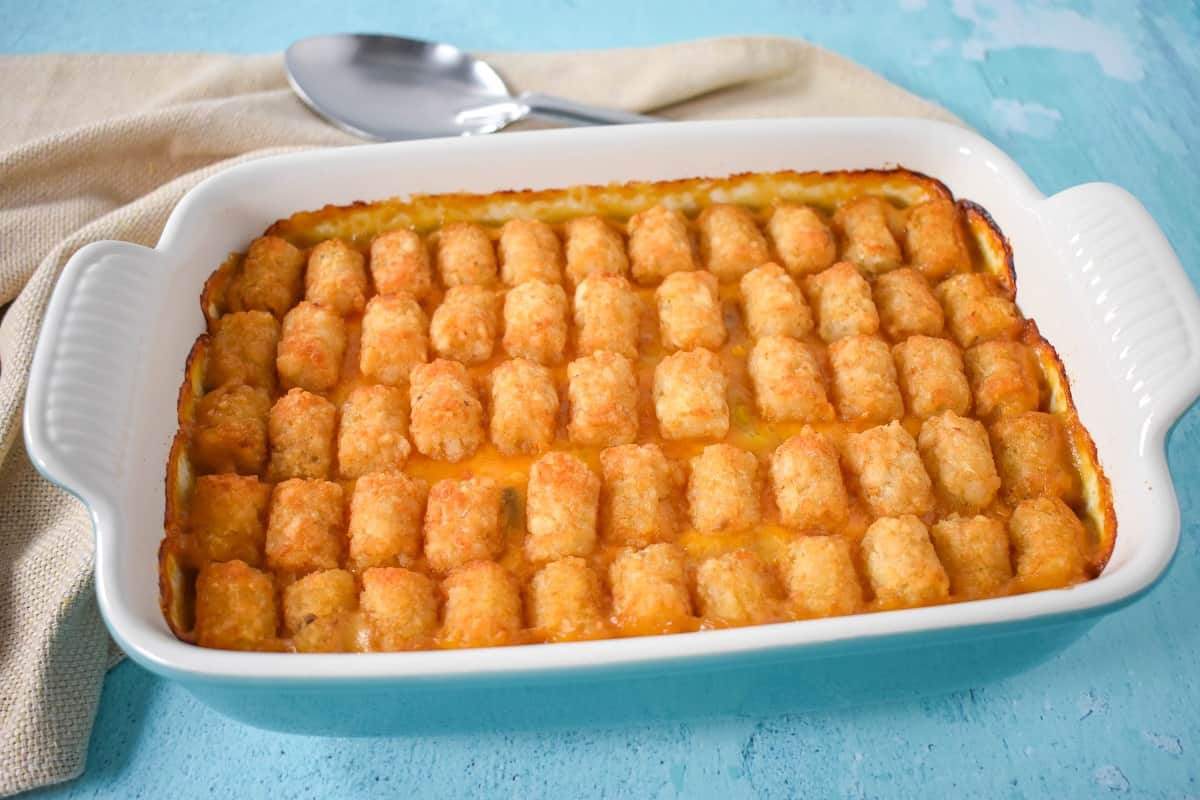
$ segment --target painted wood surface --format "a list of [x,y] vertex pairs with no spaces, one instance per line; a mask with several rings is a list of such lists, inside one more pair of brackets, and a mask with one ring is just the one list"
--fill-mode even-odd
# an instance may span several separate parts
[[[1137,604],[1108,618],[1054,659],[1014,678],[955,694],[918,698],[870,708],[721,719],[705,718],[701,697],[691,721],[590,730],[355,740],[306,738],[261,732],[232,723],[128,662],[107,678],[84,778],[44,794],[57,797],[342,796],[380,795],[570,797],[933,796],[1200,797],[1200,624],[1200,411],[1193,409],[1175,428],[1168,448],[1183,515],[1183,538],[1178,556],[1160,586]],[[801,36],[857,60],[911,90],[940,102],[1008,151],[1047,194],[1094,179],[1116,182],[1138,195],[1165,230],[1196,284],[1200,284],[1200,237],[1195,220],[1200,179],[1200,9],[1195,2],[1041,3],[903,0],[894,3],[820,2],[792,4],[768,0],[715,3],[627,0],[585,5],[574,0],[514,0],[482,6],[463,0],[416,5],[373,0],[346,9],[329,2],[199,0],[171,9],[133,0],[87,4],[0,0],[0,52],[159,50],[271,51],[307,34],[341,30],[379,30],[447,40],[472,49],[573,49],[648,44],[729,33],[766,33]],[[1124,520],[1125,535],[1136,535],[1136,521]]]

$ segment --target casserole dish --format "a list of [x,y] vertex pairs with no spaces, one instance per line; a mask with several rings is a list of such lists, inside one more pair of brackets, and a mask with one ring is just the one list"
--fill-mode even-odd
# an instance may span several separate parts
[[[947,125],[914,120],[830,119],[694,123],[541,132],[492,138],[412,142],[283,156],[243,165],[204,182],[180,201],[154,250],[116,242],[90,244],[69,261],[51,302],[31,374],[25,421],[27,447],[38,469],[87,503],[97,532],[97,591],[104,619],[123,650],[149,669],[182,682],[204,700],[245,721],[280,729],[341,734],[563,719],[566,700],[587,719],[740,710],[765,700],[771,709],[860,701],[916,690],[949,689],[1013,671],[1055,651],[1101,614],[1134,600],[1160,577],[1176,548],[1180,519],[1164,456],[1165,431],[1200,391],[1200,304],[1170,246],[1138,202],[1113,185],[1087,184],[1045,199],[1004,153],[972,133]],[[204,323],[196,299],[210,270],[273,221],[298,209],[413,193],[474,192],[774,171],[878,168],[896,164],[936,176],[955,194],[986,207],[1013,244],[1020,306],[1056,347],[1072,382],[1080,419],[1091,432],[1112,488],[1117,519],[1125,522],[1108,565],[1097,579],[1070,589],[905,611],[670,636],[514,648],[434,652],[289,656],[204,650],[174,639],[158,611],[155,557],[165,502],[161,468],[172,442],[179,367]]]

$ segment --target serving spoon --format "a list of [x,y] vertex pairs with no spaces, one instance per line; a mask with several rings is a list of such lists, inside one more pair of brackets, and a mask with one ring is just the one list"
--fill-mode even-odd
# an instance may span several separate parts
[[573,125],[614,124],[660,121],[652,117],[592,106],[544,94],[528,92],[513,96],[497,72],[487,63],[450,45],[385,35],[341,34],[305,38],[294,43],[285,52],[285,66],[290,84],[302,101],[317,113],[350,133],[376,140],[399,140],[492,133],[531,115]]

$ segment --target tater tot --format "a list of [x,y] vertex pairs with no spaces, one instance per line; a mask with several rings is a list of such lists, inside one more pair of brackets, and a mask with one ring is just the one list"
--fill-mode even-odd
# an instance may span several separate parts
[[495,282],[497,275],[497,261],[492,242],[483,226],[468,222],[454,222],[445,225],[438,231],[436,254],[437,269],[443,284],[448,288],[461,285],[488,285]]
[[970,389],[965,375],[961,353],[954,343],[946,339],[915,335],[896,345],[892,349],[899,384],[911,414],[924,418],[946,411],[965,414],[970,410],[972,399]]
[[235,473],[245,475],[259,475],[263,473],[267,459],[267,419],[271,405],[270,397],[264,389],[240,385],[225,385],[205,395],[197,402],[190,454],[192,465],[197,473]]
[[229,305],[231,311],[258,310],[268,311],[279,319],[300,300],[303,285],[304,253],[282,238],[267,235],[251,242],[242,264],[241,273],[232,283],[229,293]]
[[425,533],[424,552],[430,567],[437,572],[444,572],[474,560],[498,558],[503,551],[503,531],[500,520],[503,501],[501,486],[488,477],[473,477],[461,481],[443,480],[433,485],[429,492],[425,518]]
[[450,574],[442,584],[445,597],[445,613],[440,635],[443,644],[458,647],[478,647],[499,646],[516,643],[521,633],[522,607],[519,587],[515,579],[499,564],[489,561],[476,561],[460,567]]
[[906,515],[898,517],[884,517],[875,521],[867,530],[861,544],[866,572],[877,601],[888,607],[911,607],[931,604],[947,599],[949,592],[949,579],[938,558],[925,524],[914,515]]
[[414,297],[406,293],[390,295],[377,295],[368,302],[362,322],[361,346],[359,360],[360,370],[365,378],[373,382],[394,386],[403,386],[414,366],[425,363],[428,356],[427,317]]
[[357,626],[352,622],[355,612],[350,611],[317,618],[300,629],[291,639],[296,652],[308,653],[354,652],[361,646],[357,637]]
[[661,434],[664,439],[705,438],[723,438],[729,431],[729,409],[726,395],[728,380],[718,356],[709,350],[697,349],[677,352],[663,359],[655,368],[653,392],[655,408]]
[[265,543],[266,564],[275,571],[303,574],[320,569],[338,568],[343,548],[344,517],[342,488],[339,484],[322,480],[290,479],[276,485],[272,494]]
[[607,625],[603,614],[601,585],[598,577],[584,558],[569,557],[546,564],[534,575],[529,585],[529,615],[532,628],[544,641],[575,641],[602,638],[607,634]]
[[420,555],[422,547],[422,527],[428,487],[424,481],[399,473],[364,475],[356,481],[351,499],[349,519],[349,563],[356,567],[407,566]]
[[833,421],[834,410],[827,397],[824,380],[817,357],[805,343],[783,336],[769,336],[760,339],[755,343],[748,360],[748,369],[752,382],[759,414],[768,422],[794,421],[812,422]]
[[1027,591],[1062,588],[1085,578],[1085,545],[1088,537],[1082,522],[1062,500],[1050,495],[1024,500],[1015,508],[1009,520],[1009,530],[1016,554],[1016,575],[1022,589]]
[[741,301],[745,322],[751,337],[784,336],[803,338],[814,329],[812,314],[800,289],[781,267],[773,263],[765,263],[744,275],[740,282]]
[[872,298],[870,285],[854,266],[847,262],[841,262],[820,273],[808,278],[806,284],[816,317],[819,336],[828,343],[849,336],[875,334],[879,328],[879,317]]
[[670,349],[690,350],[699,347],[716,349],[725,341],[726,334],[719,295],[717,278],[708,271],[676,272],[666,277],[655,293],[662,345]]
[[572,285],[579,285],[587,276],[596,274],[629,275],[629,265],[621,233],[598,215],[572,218],[564,225],[565,241],[566,275]]
[[577,286],[574,297],[574,320],[576,328],[576,352],[580,355],[587,355],[600,350],[606,350],[631,358],[637,358],[641,302],[636,292],[623,276],[607,274],[598,274],[585,277]]
[[696,570],[696,592],[698,609],[701,616],[718,626],[738,626],[762,624],[775,620],[779,613],[779,591],[775,578],[759,558],[751,551],[743,549],[705,560]]
[[297,388],[291,390],[274,404],[269,415],[268,428],[271,450],[267,479],[273,483],[292,478],[328,478],[332,467],[336,409],[331,402],[322,397]]
[[925,279],[919,272],[910,268],[902,268],[881,275],[874,281],[873,294],[883,332],[890,340],[899,341],[912,335],[940,336],[944,329],[944,312]]
[[370,268],[376,291],[380,294],[408,293],[419,300],[428,296],[433,286],[433,277],[428,248],[416,232],[402,229],[382,233],[373,240],[370,247]]
[[963,353],[966,372],[973,390],[977,415],[984,418],[1004,417],[1038,409],[1040,403],[1039,370],[1032,352],[1026,345],[1015,341],[996,340],[980,343]]
[[282,602],[284,629],[289,634],[297,634],[304,628],[317,620],[334,616],[341,612],[354,610],[357,606],[357,589],[352,573],[341,569],[330,569],[313,572],[286,586],[282,593]]
[[313,392],[328,391],[337,383],[347,342],[345,323],[336,313],[328,308],[305,301],[288,311],[282,322],[276,365],[283,389],[298,387]]
[[652,545],[640,550],[625,550],[617,557],[610,567],[610,579],[615,619],[619,627],[625,635],[650,635],[685,631],[695,628],[686,572],[686,557],[683,550],[674,544],[661,543]]
[[317,244],[310,253],[305,278],[306,300],[321,305],[342,316],[361,313],[365,305],[368,291],[364,257],[340,239],[328,239]]
[[801,618],[841,616],[858,612],[863,604],[862,588],[853,563],[848,542],[839,536],[818,536],[801,536],[789,544],[781,565],[783,579],[792,613]]
[[910,263],[919,271],[933,280],[938,280],[953,272],[969,271],[971,266],[958,209],[952,201],[938,197],[914,206],[908,212],[905,233],[905,245]]
[[274,578],[268,573],[261,572],[238,560],[228,562],[207,564],[200,569],[196,582],[195,619],[195,634],[197,644],[203,647],[237,650],[257,650],[276,636],[278,624]]
[[1080,488],[1065,430],[1059,417],[1045,412],[1027,412],[999,419],[991,427],[991,438],[1005,496],[1012,502],[1043,495],[1058,497],[1071,504],[1078,500]]
[[758,524],[761,518],[758,462],[753,453],[725,444],[705,446],[701,454],[690,459],[690,471],[687,486],[687,496],[692,524],[695,529],[705,532],[744,530]]
[[407,437],[408,427],[408,396],[403,389],[381,385],[360,385],[351,391],[341,406],[338,439],[338,463],[340,475],[344,478],[357,478],[369,473],[399,471],[409,456],[412,449]]
[[315,619],[291,638],[296,652],[303,653],[355,652],[360,646],[355,625],[352,621],[355,611],[349,611]]
[[265,522],[271,487],[252,476],[226,475],[198,476],[195,481],[190,502],[189,526],[200,558],[205,561],[227,561],[240,560],[255,568],[261,564],[265,532]]
[[657,444],[627,444],[602,450],[600,460],[604,484],[603,499],[603,526],[606,541],[615,544],[643,547],[672,537],[677,526],[677,515],[673,500],[681,480],[680,472],[675,464],[667,459]]
[[980,511],[992,503],[1001,484],[993,459],[985,427],[978,421],[960,416],[950,410],[924,421],[918,439],[918,445],[923,461],[939,495],[950,505],[968,511]]
[[936,286],[934,293],[943,305],[949,329],[960,346],[966,349],[979,342],[993,339],[1013,339],[1018,333],[1021,326],[1020,318],[1015,306],[991,275],[980,273],[968,273],[951,276]]
[[848,499],[841,472],[836,448],[828,438],[806,426],[802,432],[784,441],[771,456],[769,473],[771,484],[781,521],[784,525],[805,531],[820,530],[832,532],[841,528],[848,520]]
[[1009,539],[1002,521],[983,516],[968,517],[955,514],[936,522],[931,531],[932,539],[940,561],[948,574],[952,594],[959,597],[975,597],[991,595],[1002,589],[1012,576],[1009,548]]
[[552,561],[563,557],[588,555],[595,547],[600,487],[600,479],[577,457],[565,452],[551,452],[538,459],[530,469],[527,493],[525,552],[532,562]]
[[714,204],[704,209],[697,218],[701,259],[707,270],[723,282],[733,282],[749,271],[769,260],[767,244],[752,214],[742,207],[728,204]]
[[434,583],[423,574],[399,567],[373,567],[363,572],[360,602],[369,630],[372,649],[379,651],[398,651],[427,647],[437,630],[438,620],[438,604]]
[[848,436],[845,447],[845,463],[857,479],[861,495],[874,515],[882,517],[910,514],[923,515],[932,510],[934,502],[931,481],[925,470],[913,438],[899,422],[892,422]]
[[553,442],[556,432],[559,401],[552,374],[547,367],[524,359],[514,359],[500,363],[493,371],[490,380],[491,408],[489,427],[491,441],[500,453],[505,455],[536,454],[547,450]]
[[662,205],[656,205],[633,216],[628,222],[629,240],[628,248],[633,278],[637,282],[644,285],[656,283],[671,273],[696,270],[699,266],[696,260],[691,237],[685,218],[681,212]]
[[561,286],[534,280],[523,283],[507,292],[504,302],[504,325],[503,343],[508,355],[550,365],[561,363],[564,356],[568,331],[568,307],[566,295]]
[[513,219],[506,222],[501,229],[499,243],[500,271],[502,282],[511,287],[532,280],[553,284],[561,283],[562,278],[562,248],[557,236],[551,227],[544,222],[528,219]]
[[600,351],[589,356],[575,360],[568,365],[568,398],[570,410],[568,436],[573,443],[586,446],[611,446],[631,443],[636,438],[638,426],[637,400],[638,396],[638,385],[632,362],[624,356],[606,351]]
[[450,288],[439,306],[433,313],[430,324],[430,339],[435,353],[442,358],[452,359],[468,365],[484,362],[492,356],[498,325],[499,298],[494,290],[483,286],[465,285]]
[[835,213],[834,220],[841,228],[846,241],[841,257],[852,262],[871,275],[878,275],[900,266],[902,261],[900,249],[891,231],[888,217],[893,212],[887,201],[875,196],[863,196],[843,205]]
[[458,462],[472,455],[484,441],[483,412],[474,381],[463,365],[455,361],[439,359],[429,364],[419,365],[412,370],[410,391],[411,409],[410,431],[415,448],[424,455],[442,461]]
[[904,413],[904,406],[890,349],[881,339],[871,336],[853,336],[836,341],[828,347],[828,352],[833,375],[832,389],[839,416],[846,421],[884,422],[901,418]]
[[779,260],[792,275],[799,276],[817,273],[830,267],[836,259],[837,249],[835,237],[829,227],[817,212],[808,206],[793,204],[780,204],[774,210],[766,227]]
[[277,383],[275,363],[280,332],[279,322],[267,311],[245,311],[225,314],[217,320],[207,359],[204,386],[207,391],[226,384],[243,384],[272,391]]

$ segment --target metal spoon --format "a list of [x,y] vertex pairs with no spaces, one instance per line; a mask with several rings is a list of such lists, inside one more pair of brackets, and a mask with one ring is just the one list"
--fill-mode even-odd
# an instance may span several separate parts
[[596,107],[533,92],[513,96],[495,70],[488,64],[452,46],[392,36],[340,34],[306,38],[291,45],[284,54],[289,83],[301,99],[318,114],[351,133],[375,140],[397,140],[492,133],[531,114],[571,125],[636,123],[659,121],[652,117]]

